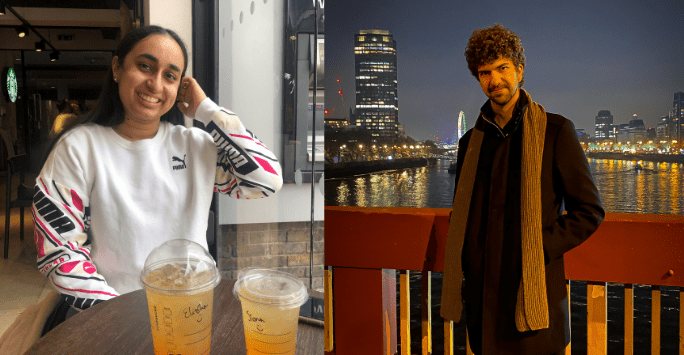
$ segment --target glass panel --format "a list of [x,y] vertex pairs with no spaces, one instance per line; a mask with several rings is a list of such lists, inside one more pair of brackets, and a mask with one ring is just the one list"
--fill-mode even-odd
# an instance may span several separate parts
[[[283,98],[284,110],[284,121],[283,128],[284,146],[282,162],[284,182],[310,182],[312,178],[312,167],[315,172],[317,181],[323,172],[324,122],[324,30],[323,1],[288,0],[287,19],[285,26],[284,64],[285,66]],[[315,155],[315,162],[312,166]]]
[[[306,147],[302,144],[297,144],[297,153],[295,157],[295,170],[311,172],[312,148],[314,141],[312,133],[315,129],[315,145],[316,157],[315,170],[323,170],[324,124],[324,82],[323,78],[324,66],[324,41],[321,35],[318,39],[318,50],[316,54],[315,48],[316,39],[314,34],[300,33],[297,38],[298,53],[297,66],[297,143],[302,142],[306,136]],[[316,56],[315,63],[317,69],[315,85],[313,66],[315,52]],[[314,104],[315,105],[315,128],[314,125]]]

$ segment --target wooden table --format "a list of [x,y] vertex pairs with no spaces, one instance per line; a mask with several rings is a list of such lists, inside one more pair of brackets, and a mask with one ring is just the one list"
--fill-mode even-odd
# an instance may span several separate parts
[[[32,346],[25,354],[48,354],[52,355],[67,354],[73,355],[84,354],[154,354],[146,295],[144,290],[138,290],[112,299],[97,305],[72,317],[48,333]],[[215,290],[214,297],[211,354],[246,354],[242,314],[240,301],[235,298],[232,292],[235,281],[223,279]],[[323,354],[324,335],[322,326],[300,320],[297,335],[296,355]],[[322,297],[322,293],[309,291],[310,296]]]

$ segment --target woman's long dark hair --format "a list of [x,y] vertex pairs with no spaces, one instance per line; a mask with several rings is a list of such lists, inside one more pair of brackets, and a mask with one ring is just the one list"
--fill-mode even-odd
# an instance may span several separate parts
[[[117,126],[125,121],[124,108],[119,95],[118,84],[113,81],[113,69],[110,67],[106,75],[103,87],[96,105],[92,111],[67,124],[62,132],[50,141],[43,159],[43,165],[55,145],[63,135],[79,125],[92,123],[108,127]],[[114,54],[118,59],[118,65],[123,66],[125,58],[133,48],[142,40],[151,35],[162,35],[170,37],[177,42],[181,49],[184,57],[184,67],[182,72],[181,79],[183,78],[187,68],[188,62],[188,55],[186,47],[182,40],[174,31],[158,26],[146,26],[135,29],[123,38],[119,44]],[[183,125],[184,121],[183,116],[175,103],[170,110],[161,116],[161,121],[167,121],[173,124]]]

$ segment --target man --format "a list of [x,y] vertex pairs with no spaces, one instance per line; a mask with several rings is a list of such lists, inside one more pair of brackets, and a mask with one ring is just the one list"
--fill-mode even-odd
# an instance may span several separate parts
[[[557,114],[548,113],[523,90],[525,63],[524,51],[519,36],[497,23],[494,27],[474,31],[465,53],[469,68],[489,100],[483,105],[475,126],[459,140],[455,197],[447,242],[441,312],[442,317],[458,322],[461,318],[463,298],[471,348],[477,354],[525,354],[546,355],[562,353],[570,340],[569,321],[563,254],[582,243],[597,229],[605,214],[584,153],[580,145],[572,122]],[[466,284],[461,295],[463,276]]]

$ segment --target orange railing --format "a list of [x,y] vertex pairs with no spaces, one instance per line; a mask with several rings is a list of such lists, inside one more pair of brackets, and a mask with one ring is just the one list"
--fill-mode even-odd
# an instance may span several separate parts
[[[430,276],[429,272],[443,272],[445,240],[450,209],[436,208],[389,208],[325,207],[326,244],[325,263],[325,318],[326,354],[344,355],[383,354],[395,354],[400,341],[402,355],[410,355],[408,270],[422,272],[422,354],[431,354]],[[633,284],[652,285],[651,340],[651,354],[660,354],[660,286],[679,286],[679,310],[684,307],[684,215],[646,215],[609,213],[595,234],[584,243],[565,255],[566,278],[587,281],[587,354],[607,354],[607,319],[606,282],[623,283],[625,293],[624,354],[633,354]],[[453,354],[453,324],[445,321],[445,354]],[[397,332],[396,311],[396,282],[394,270],[400,270],[400,324]],[[684,354],[684,312],[679,311],[679,355]],[[570,354],[570,346],[565,353]]]

